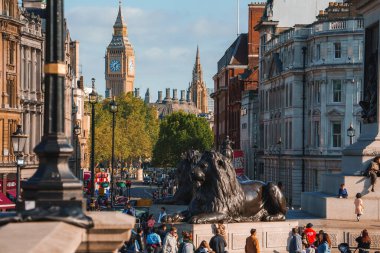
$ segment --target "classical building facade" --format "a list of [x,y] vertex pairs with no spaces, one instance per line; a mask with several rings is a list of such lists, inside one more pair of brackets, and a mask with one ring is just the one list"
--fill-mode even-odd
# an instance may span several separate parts
[[106,94],[109,96],[118,96],[124,93],[133,92],[134,87],[135,69],[135,56],[133,48],[128,38],[127,26],[124,22],[122,15],[122,9],[120,4],[118,15],[115,23],[113,27],[114,29],[112,39],[106,50],[105,61]]
[[207,89],[206,84],[203,79],[203,72],[202,67],[200,61],[200,56],[199,47],[197,47],[196,59],[193,70],[192,76],[192,80],[189,86],[188,91],[190,92],[191,96],[191,100],[199,110],[203,113],[208,113],[208,108]]
[[7,178],[10,180],[15,180],[15,174],[8,173],[16,173],[15,158],[11,146],[11,141],[10,136],[16,130],[16,126],[21,122],[22,107],[20,99],[20,55],[21,29],[23,25],[20,19],[20,14],[17,0],[5,0],[0,2],[0,27],[2,35],[0,39],[0,158],[0,172],[2,183],[2,189],[0,189],[4,194],[7,190]]
[[40,17],[31,13],[24,7],[21,14],[21,19],[23,26],[21,29],[21,34],[20,77],[20,95],[22,106],[22,118],[21,123],[24,132],[28,137],[25,145],[24,152],[25,168],[23,166],[21,178],[26,178],[31,176],[38,166],[38,158],[33,151],[34,147],[40,142],[43,132],[43,110],[44,98],[42,89],[44,53],[44,40],[42,28],[42,21]]
[[256,28],[261,32],[259,103],[260,113],[258,119],[261,139],[258,144],[258,151],[262,153],[258,157],[255,172],[260,180],[282,182],[284,186],[284,191],[290,205],[300,206],[300,191],[314,191],[319,189],[321,174],[341,172],[341,150],[351,142],[345,131],[352,125],[359,133],[361,128],[361,109],[358,104],[362,99],[363,89],[362,73],[363,55],[363,20],[352,13],[350,3],[330,3],[329,7],[318,15],[318,20],[310,25],[298,25],[286,30],[277,28],[278,22],[264,18]]

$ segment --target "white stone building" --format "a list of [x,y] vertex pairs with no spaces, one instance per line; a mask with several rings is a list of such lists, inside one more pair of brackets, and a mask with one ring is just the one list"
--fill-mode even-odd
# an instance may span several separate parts
[[350,141],[346,133],[351,123],[356,130],[358,137],[361,126],[361,109],[358,103],[362,98],[362,88],[363,36],[364,32],[362,19],[349,15],[345,19],[340,15],[349,8],[346,4],[331,4],[341,10],[339,18],[331,18],[331,13],[320,12],[319,20],[309,25],[297,25],[289,29],[278,28],[278,22],[264,19],[256,28],[261,32],[259,103],[260,114],[259,119],[260,137],[259,150],[263,154],[259,156],[255,169],[259,179],[276,182],[281,181],[284,186],[283,190],[291,206],[300,206],[300,191],[317,191],[320,185],[321,173],[340,173],[341,151]]

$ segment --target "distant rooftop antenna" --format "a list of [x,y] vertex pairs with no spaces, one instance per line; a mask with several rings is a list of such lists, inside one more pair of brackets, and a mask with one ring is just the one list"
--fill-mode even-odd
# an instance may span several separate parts
[[240,27],[239,29],[240,25],[240,9],[239,11],[240,4],[240,0],[237,0],[237,36],[239,36],[240,32]]

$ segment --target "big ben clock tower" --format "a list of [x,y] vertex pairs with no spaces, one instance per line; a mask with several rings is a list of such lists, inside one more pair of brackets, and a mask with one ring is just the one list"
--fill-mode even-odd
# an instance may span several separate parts
[[113,36],[111,41],[107,48],[105,58],[105,68],[106,90],[107,88],[106,96],[118,96],[125,93],[132,92],[134,88],[135,66],[135,57],[133,48],[131,44],[128,39],[127,26],[123,20],[121,8],[121,4],[120,2],[119,7],[118,15],[115,23],[113,27],[114,29]]

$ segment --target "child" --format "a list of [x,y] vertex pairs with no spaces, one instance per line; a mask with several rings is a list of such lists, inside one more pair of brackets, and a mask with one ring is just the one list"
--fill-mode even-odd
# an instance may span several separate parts
[[357,221],[359,221],[361,216],[363,213],[364,208],[363,201],[361,198],[361,193],[357,193],[356,196],[356,198],[354,202],[355,208],[355,213],[357,216]]

